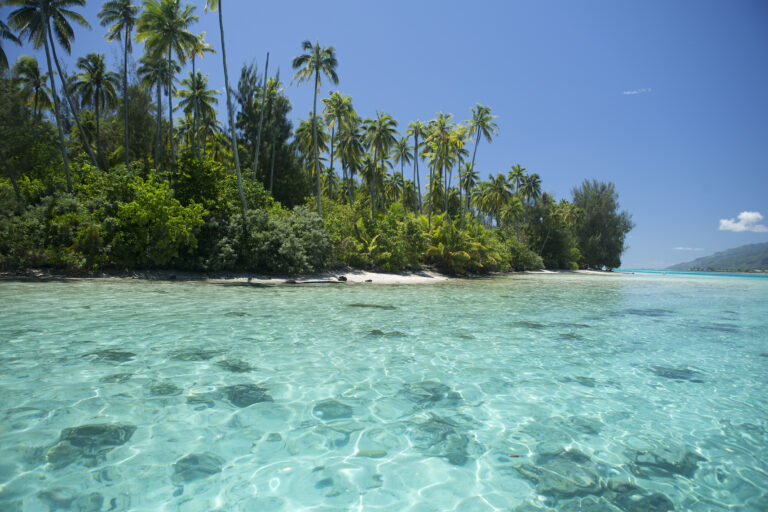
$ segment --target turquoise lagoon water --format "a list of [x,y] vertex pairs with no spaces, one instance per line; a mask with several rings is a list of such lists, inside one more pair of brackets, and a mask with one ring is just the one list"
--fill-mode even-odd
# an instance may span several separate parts
[[336,285],[259,287],[192,283],[109,281],[0,283],[0,503],[1,511],[320,511],[345,510],[472,511],[764,511],[768,509],[768,287],[766,280],[631,274],[606,276],[526,275],[411,286]]

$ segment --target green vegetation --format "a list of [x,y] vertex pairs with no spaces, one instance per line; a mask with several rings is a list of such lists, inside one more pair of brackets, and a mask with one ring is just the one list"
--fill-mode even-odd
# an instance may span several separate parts
[[[66,78],[56,56],[57,43],[68,53],[77,27],[91,27],[76,10],[85,0],[4,0],[14,9],[0,31],[4,41],[27,41],[35,48],[46,48],[47,74],[33,57],[23,56],[0,76],[0,268],[15,271],[42,265],[79,273],[103,269],[170,268],[204,271],[244,271],[274,273],[309,273],[340,265],[396,271],[431,266],[448,273],[465,274],[514,269],[617,267],[632,220],[619,209],[613,184],[586,181],[573,191],[573,202],[543,192],[541,178],[517,164],[482,181],[475,159],[482,139],[489,145],[500,129],[490,108],[477,103],[466,122],[456,122],[451,114],[438,113],[433,120],[401,123],[382,110],[366,117],[357,114],[351,97],[335,91],[316,105],[321,77],[338,84],[336,50],[306,41],[293,63],[297,85],[306,82],[314,86],[313,110],[294,128],[288,117],[292,109],[279,76],[260,75],[255,63],[243,65],[235,88],[230,92],[221,1],[208,0],[206,10],[217,11],[221,33],[221,52],[226,88],[227,126],[217,118],[220,91],[208,89],[208,77],[196,70],[195,60],[214,50],[202,34],[194,34],[195,7],[175,0],[145,0],[141,8],[127,0],[105,2],[98,16],[107,40],[122,42],[122,71],[108,70],[102,53],[90,53],[77,60],[78,74]],[[144,43],[139,67],[133,71],[128,56],[133,38]],[[253,166],[253,174],[241,175],[240,160]],[[178,76],[188,61],[193,69],[183,80]],[[426,184],[420,183],[422,163],[427,165]]]
[[712,255],[696,259],[690,262],[674,265],[668,268],[670,270],[691,270],[714,271],[735,271],[739,272],[762,271],[768,271],[768,242],[764,243],[750,244],[719,252]]

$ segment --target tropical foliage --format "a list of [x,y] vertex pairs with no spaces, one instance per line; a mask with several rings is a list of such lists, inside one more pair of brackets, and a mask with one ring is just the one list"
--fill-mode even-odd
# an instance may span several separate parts
[[[122,58],[118,70],[110,70],[102,52],[89,53],[76,60],[77,74],[67,78],[56,55],[56,45],[69,54],[75,35],[91,26],[77,10],[86,0],[4,0],[13,10],[0,28],[0,42],[23,43],[45,51],[45,66],[24,55],[0,75],[0,267],[12,270],[44,265],[75,271],[153,267],[293,273],[310,272],[341,264],[394,271],[431,266],[445,272],[463,274],[515,269],[618,267],[632,219],[619,209],[614,184],[586,181],[573,191],[573,200],[557,199],[543,189],[541,176],[517,164],[490,174],[483,167],[480,146],[492,143],[500,128],[490,107],[476,103],[465,122],[441,111],[432,120],[398,120],[383,111],[359,114],[351,97],[336,89],[322,98],[322,84],[340,84],[335,48],[305,41],[292,63],[294,83],[313,85],[313,109],[294,123],[279,71],[271,75],[267,64],[262,75],[255,62],[243,65],[234,89],[229,86],[222,1],[207,0],[206,11],[217,11],[221,38],[219,46],[208,43],[204,33],[194,33],[195,7],[180,0],[106,1],[97,15],[109,41],[121,42]],[[213,90],[197,67],[197,59],[216,50],[222,56],[225,90]],[[243,181],[240,165],[241,157],[254,171]],[[128,57],[139,41],[137,65]]]

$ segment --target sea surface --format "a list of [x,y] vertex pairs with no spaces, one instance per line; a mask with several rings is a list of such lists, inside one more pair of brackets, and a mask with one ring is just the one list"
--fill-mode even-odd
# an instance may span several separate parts
[[628,273],[611,275],[546,274],[449,281],[432,285],[289,285],[275,286],[110,280],[0,282],[0,511],[39,511],[516,511],[654,512],[663,511],[768,511],[768,280],[720,276]]

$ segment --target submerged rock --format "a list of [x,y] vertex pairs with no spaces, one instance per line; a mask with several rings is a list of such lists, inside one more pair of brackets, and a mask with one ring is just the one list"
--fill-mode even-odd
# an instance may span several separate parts
[[229,386],[222,388],[228,399],[232,404],[238,407],[247,407],[255,403],[266,402],[272,402],[273,400],[269,394],[269,390],[253,384],[238,384],[240,385]]
[[76,490],[68,488],[55,488],[50,490],[39,492],[37,495],[38,499],[46,505],[51,511],[64,509],[73,510],[80,512],[98,512],[102,510],[104,499],[102,495],[94,492],[86,495],[77,495]]
[[677,454],[674,450],[664,449],[659,453],[646,451],[636,452],[630,465],[630,468],[635,475],[646,477],[671,477],[674,475],[680,475],[691,479],[698,468],[698,463],[706,459],[690,451],[678,451]]
[[461,400],[461,395],[453,390],[448,386],[439,382],[431,381],[424,381],[414,384],[405,384],[400,392],[401,396],[421,407],[446,406],[456,406]]
[[339,419],[350,418],[353,413],[353,408],[350,406],[334,400],[326,400],[316,404],[313,408],[312,414],[316,417],[325,421],[331,421]]
[[177,395],[181,394],[183,390],[174,384],[169,382],[161,381],[153,381],[149,386],[149,391],[152,396],[168,396]]
[[394,330],[396,331],[384,331],[377,329],[369,331],[368,336],[375,337],[403,337],[407,335],[400,331]]
[[511,324],[514,326],[520,327],[528,329],[541,329],[547,327],[546,325],[538,322],[528,321],[518,321]]
[[675,368],[655,365],[651,367],[651,370],[658,376],[675,380],[686,380],[697,383],[701,383],[704,381],[696,377],[701,374],[698,371],[687,368]]
[[214,399],[212,395],[208,393],[203,393],[199,394],[194,394],[186,396],[186,403],[194,407],[194,409],[199,411],[208,408],[213,408],[215,405]]
[[643,309],[629,309],[625,310],[625,313],[628,314],[640,316],[655,317],[661,317],[669,315],[673,313],[672,311],[663,309],[653,308],[645,308]]
[[238,359],[228,359],[215,362],[217,366],[227,371],[238,373],[242,373],[254,370],[256,369],[246,362]]
[[111,449],[124,444],[131,438],[137,427],[135,425],[121,424],[90,424],[64,429],[60,435],[60,441],[67,441],[73,446],[80,448],[86,453],[95,453],[105,448]]
[[99,382],[106,383],[123,383],[127,381],[131,378],[133,374],[129,373],[118,373],[116,374],[108,375],[101,378]]
[[410,433],[410,437],[414,447],[421,451],[424,455],[444,458],[451,464],[459,466],[466,464],[469,460],[470,436],[459,430],[460,426],[451,420],[432,414],[429,419],[414,426]]
[[559,499],[599,495],[601,491],[601,483],[594,464],[588,456],[577,450],[559,450],[552,453],[544,453],[537,455],[534,459],[534,464],[523,464],[515,469],[519,475],[535,484],[537,493]]
[[220,351],[197,349],[185,349],[171,352],[169,356],[171,359],[183,361],[206,361],[211,359],[221,353]]
[[188,455],[180,459],[173,465],[174,471],[173,478],[174,482],[186,483],[205,478],[220,472],[225,461],[213,453],[205,453]]
[[250,316],[250,313],[241,311],[232,311],[225,313],[224,317],[225,316],[230,317],[241,317]]
[[365,304],[367,303],[353,303],[348,305],[349,307],[368,308],[380,309],[387,310],[395,310],[396,308],[395,306],[391,305]]
[[105,349],[86,354],[82,357],[93,356],[95,361],[112,362],[124,362],[131,361],[136,354],[132,352],[118,350],[116,349]]

